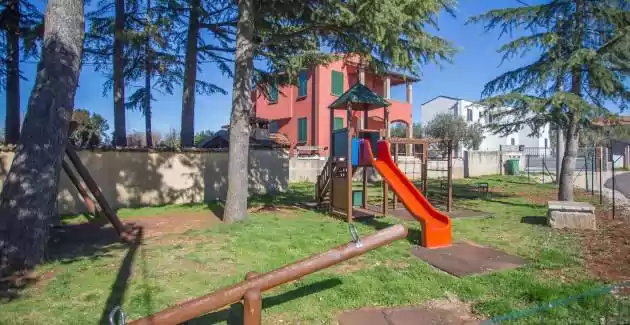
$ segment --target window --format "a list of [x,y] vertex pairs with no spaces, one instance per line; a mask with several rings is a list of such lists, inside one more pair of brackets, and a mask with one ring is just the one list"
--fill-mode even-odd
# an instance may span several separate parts
[[493,115],[489,114],[488,115],[488,123],[492,123],[494,122],[494,118]]
[[343,94],[343,92],[344,76],[342,72],[333,70],[331,73],[331,94],[337,96],[339,96]]
[[307,89],[308,71],[304,70],[299,73],[298,82],[298,98],[305,97],[307,96]]
[[277,103],[278,99],[278,85],[276,81],[270,83],[268,91],[269,95],[269,103]]
[[511,145],[515,145],[515,138],[511,138]]
[[306,143],[307,141],[307,118],[299,118],[298,121],[298,143]]
[[269,132],[272,133],[277,133],[279,130],[280,126],[278,121],[271,121],[269,125]]
[[473,110],[470,108],[468,108],[467,111],[467,121],[472,122],[473,120]]
[[340,129],[344,128],[344,118],[342,117],[335,117],[334,120],[334,127],[333,125],[334,130]]

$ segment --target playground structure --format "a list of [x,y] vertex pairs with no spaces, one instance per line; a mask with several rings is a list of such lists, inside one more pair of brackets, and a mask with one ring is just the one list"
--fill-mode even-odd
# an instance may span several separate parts
[[[427,140],[417,139],[390,139],[388,126],[383,130],[371,130],[361,126],[353,127],[352,123],[355,110],[363,114],[362,122],[367,124],[369,111],[376,109],[384,109],[384,125],[389,126],[388,109],[390,103],[361,84],[357,83],[330,105],[330,121],[334,120],[335,110],[345,110],[347,115],[345,128],[335,129],[331,122],[331,153],[323,170],[318,178],[316,186],[317,198],[320,203],[327,201],[330,214],[344,216],[349,224],[357,217],[375,216],[367,208],[367,167],[372,167],[383,177],[383,190],[382,211],[384,216],[388,214],[388,195],[390,186],[395,196],[422,226],[420,245],[427,248],[437,248],[450,246],[452,241],[451,221],[448,216],[435,209],[413,182],[399,169],[396,162],[392,157],[390,143],[410,145],[420,145],[422,149],[423,168],[422,185],[426,193]],[[362,166],[362,191],[353,191],[353,176]],[[361,208],[355,208],[356,201],[361,201]]]
[[[65,151],[66,155],[70,161],[70,165],[63,157],[62,165],[63,169],[81,196],[86,207],[89,213],[95,216],[105,217],[112,225],[118,234],[122,241],[129,241],[133,239],[131,234],[122,224],[114,211],[108,203],[99,187],[81,160],[73,146],[68,142]],[[76,121],[72,121],[69,127],[68,138],[75,131],[78,125]],[[79,176],[74,173],[72,166],[73,166]],[[86,186],[85,188],[81,182],[81,178],[84,182]],[[90,192],[93,197],[90,196]]]
[[[245,280],[232,286],[221,289],[205,296],[187,301],[152,315],[130,322],[129,325],[170,325],[183,323],[244,299],[244,325],[261,325],[262,293],[282,284],[299,279],[310,274],[363,254],[376,248],[387,245],[397,240],[406,238],[408,231],[404,225],[394,225],[362,239],[355,235],[352,242],[282,267],[266,274],[247,273]],[[115,318],[117,310],[115,308],[110,315],[110,321]]]

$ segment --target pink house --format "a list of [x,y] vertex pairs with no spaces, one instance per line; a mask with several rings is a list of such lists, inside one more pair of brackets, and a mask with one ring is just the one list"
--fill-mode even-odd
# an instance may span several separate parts
[[[293,146],[315,146],[320,147],[319,153],[324,156],[329,153],[322,148],[330,147],[330,113],[328,107],[335,99],[356,83],[361,81],[369,88],[377,94],[385,98],[392,104],[389,108],[389,123],[403,123],[410,127],[412,120],[412,83],[418,79],[396,73],[388,73],[384,75],[376,75],[361,68],[361,64],[355,59],[347,58],[325,65],[321,65],[305,70],[300,73],[297,85],[293,85],[278,87],[270,86],[268,98],[259,93],[254,92],[254,108],[256,117],[270,120],[270,131],[285,134]],[[367,129],[384,129],[384,109],[377,109],[369,112],[367,124]],[[406,100],[400,101],[391,99],[391,86],[406,85]],[[345,126],[346,113],[342,111],[335,111],[334,128],[341,128]],[[352,122],[354,127],[360,127],[363,118],[361,112],[356,112]]]

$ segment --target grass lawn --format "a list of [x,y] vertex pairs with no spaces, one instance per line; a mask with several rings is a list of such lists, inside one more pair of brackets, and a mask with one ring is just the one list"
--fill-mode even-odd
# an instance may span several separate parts
[[[459,182],[455,190],[457,206],[488,212],[492,216],[453,220],[454,238],[494,247],[527,259],[530,263],[520,269],[458,279],[434,268],[412,256],[409,251],[413,241],[417,240],[418,222],[407,223],[414,238],[399,241],[344,263],[265,292],[263,324],[336,324],[336,317],[341,311],[370,306],[391,306],[419,304],[437,298],[454,297],[469,305],[480,318],[494,317],[583,293],[604,284],[603,280],[596,280],[587,269],[580,246],[583,237],[577,232],[557,231],[530,221],[540,220],[546,214],[545,201],[556,196],[552,185],[529,185],[526,178],[490,177]],[[242,280],[248,271],[265,272],[350,241],[346,223],[317,212],[292,209],[251,213],[249,222],[189,230],[180,234],[165,234],[148,237],[136,249],[115,243],[94,246],[83,244],[51,257],[50,261],[37,269],[41,279],[19,291],[16,297],[4,299],[0,305],[0,324],[89,324],[106,323],[107,314],[112,307],[121,303],[129,321]],[[545,324],[599,323],[601,315],[611,315],[618,302],[612,295],[599,295],[512,322],[540,324],[543,318]],[[206,205],[190,205],[118,211],[123,219],[208,211]],[[312,184],[293,184],[290,192],[280,195],[251,198],[253,203],[288,204],[309,200],[313,192]],[[239,317],[238,306],[198,318],[189,324],[233,324],[232,319]],[[493,195],[484,201],[467,196],[466,183],[488,181]],[[363,237],[375,231],[369,224],[356,224]],[[384,224],[401,223],[398,219],[388,217],[377,220]],[[85,218],[66,218],[66,222],[76,224]],[[378,195],[378,187],[372,187],[370,196]]]

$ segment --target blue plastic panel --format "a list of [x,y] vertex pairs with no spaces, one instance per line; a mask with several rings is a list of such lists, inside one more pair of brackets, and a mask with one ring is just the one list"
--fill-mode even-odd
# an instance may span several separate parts
[[359,152],[360,142],[361,140],[357,138],[352,138],[352,150],[351,155],[352,153],[352,157],[351,161],[353,166],[357,166],[359,163]]
[[333,131],[333,138],[332,140],[334,144],[334,151],[333,153],[334,157],[346,157],[347,155],[347,134],[348,132],[346,128],[342,128],[344,129],[338,129]]

